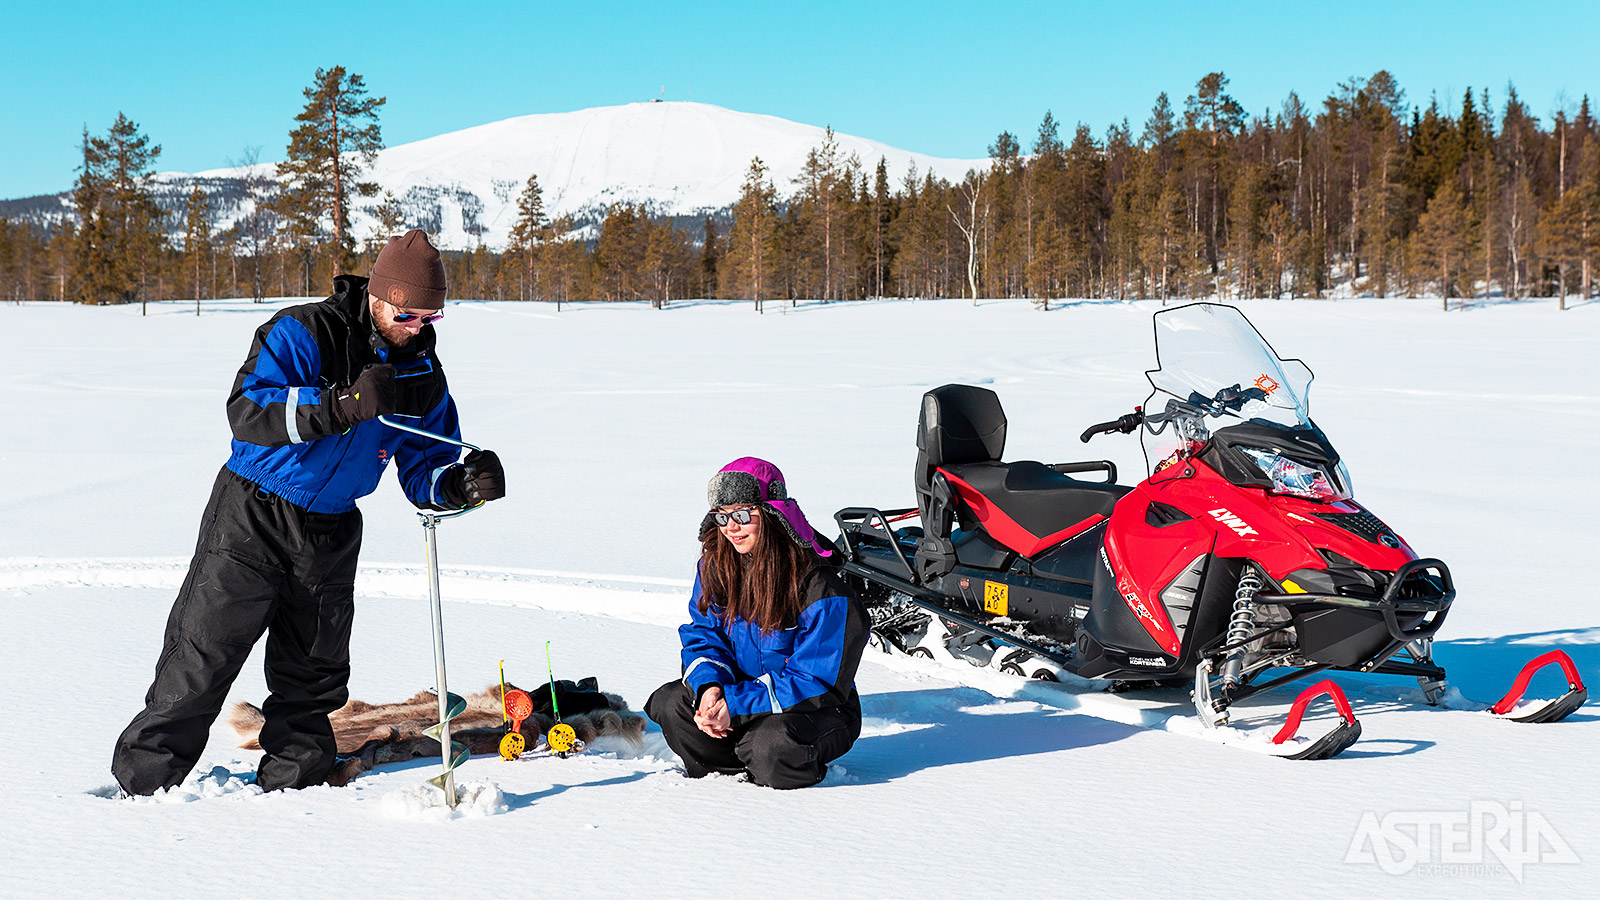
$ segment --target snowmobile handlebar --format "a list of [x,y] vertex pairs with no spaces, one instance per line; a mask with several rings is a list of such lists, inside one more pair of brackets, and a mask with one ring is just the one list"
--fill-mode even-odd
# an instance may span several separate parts
[[1144,423],[1144,415],[1141,407],[1136,407],[1132,413],[1124,415],[1113,421],[1094,425],[1085,430],[1080,437],[1082,442],[1087,443],[1096,435],[1117,432],[1125,434],[1131,433]]

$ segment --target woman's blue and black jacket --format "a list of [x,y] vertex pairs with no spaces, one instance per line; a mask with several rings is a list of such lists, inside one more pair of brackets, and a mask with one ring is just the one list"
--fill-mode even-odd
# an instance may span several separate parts
[[679,628],[682,645],[683,682],[696,697],[709,685],[721,684],[732,719],[737,722],[766,714],[804,712],[840,707],[860,711],[853,682],[867,639],[870,621],[835,567],[820,562],[808,574],[802,592],[803,605],[795,627],[768,633],[739,617],[725,624],[721,608],[712,602],[705,611],[700,610],[701,584],[698,572],[689,604],[691,621]]
[[331,391],[352,384],[366,366],[386,362],[396,365],[397,411],[420,417],[407,419],[425,430],[458,439],[460,433],[456,409],[434,349],[434,328],[428,324],[405,348],[392,348],[375,332],[367,303],[366,278],[339,275],[335,280],[335,294],[324,301],[285,308],[257,329],[249,354],[238,374],[226,406],[233,437],[227,468],[271,493],[314,513],[338,513],[355,509],[355,500],[374,492],[391,459],[398,462],[398,478],[409,500],[423,508],[446,508],[438,492],[441,474],[458,460],[458,448],[403,432],[371,419],[344,431],[336,423],[328,401]]

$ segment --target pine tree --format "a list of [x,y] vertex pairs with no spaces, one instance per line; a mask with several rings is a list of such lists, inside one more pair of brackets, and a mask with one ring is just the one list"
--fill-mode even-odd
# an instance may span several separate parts
[[1259,254],[1266,203],[1264,188],[1265,175],[1258,164],[1244,163],[1234,177],[1228,212],[1228,236],[1226,248],[1229,258],[1228,273],[1234,286],[1235,296],[1241,298],[1257,296],[1260,264]]
[[1172,161],[1171,157],[1175,150],[1177,129],[1175,117],[1168,96],[1165,92],[1161,92],[1154,103],[1140,139],[1140,146],[1156,155],[1157,173],[1164,175]]
[[96,141],[91,138],[85,125],[82,134],[79,174],[73,188],[72,199],[76,221],[71,248],[74,298],[89,305],[109,302],[117,292],[118,282],[107,225],[106,212],[103,206],[107,194],[104,158]]
[[1102,271],[1104,250],[1103,243],[1105,224],[1109,216],[1109,202],[1106,183],[1106,155],[1086,124],[1079,123],[1072,144],[1066,149],[1063,170],[1062,233],[1065,252],[1064,293],[1073,296],[1093,296],[1099,293],[1095,285],[1096,273]]
[[509,235],[508,250],[516,255],[521,261],[520,271],[523,286],[519,291],[519,299],[526,299],[538,291],[537,273],[535,262],[538,256],[537,246],[547,235],[548,220],[545,214],[541,188],[536,174],[531,174],[517,202],[517,216]]
[[202,296],[201,279],[203,263],[209,253],[212,236],[211,212],[206,192],[197,184],[186,199],[185,208],[185,237],[183,250],[187,268],[192,272],[196,315],[200,314],[200,300]]
[[569,215],[557,218],[549,227],[549,238],[538,246],[538,270],[541,274],[541,288],[545,299],[555,300],[558,313],[562,304],[588,295],[587,281],[590,275],[590,264],[583,244],[575,235],[577,226],[573,218]]
[[84,128],[81,171],[73,193],[77,222],[74,268],[77,298],[86,303],[147,301],[152,293],[149,283],[157,277],[165,241],[162,214],[153,197],[150,182],[162,147],[152,144],[135,123],[120,112],[105,137],[92,138]]
[[406,216],[404,209],[391,190],[383,190],[381,202],[370,209],[376,226],[370,246],[372,254],[380,251],[390,237],[403,234],[405,230]]
[[886,158],[881,156],[875,170],[872,198],[873,222],[873,296],[880,297],[885,296],[885,281],[893,257],[887,242],[888,227],[895,216],[889,186]]
[[649,223],[642,207],[626,202],[612,204],[602,223],[594,254],[594,265],[600,280],[604,299],[616,301],[638,299],[642,292],[641,268],[647,244]]
[[989,186],[981,265],[984,278],[984,292],[990,296],[1016,296],[1022,293],[1020,273],[1017,204],[1023,176],[1023,164],[1020,145],[1016,136],[1004,130],[989,147],[990,168],[987,179]]
[[[1059,127],[1051,111],[1047,110],[1040,124],[1033,148],[1033,159],[1028,162],[1025,171],[1023,195],[1023,214],[1026,224],[1025,268],[1028,294],[1048,306],[1048,294],[1053,286],[1053,274],[1057,268],[1055,259],[1041,259],[1039,235],[1047,228],[1054,237],[1065,166],[1065,148],[1059,136]],[[1058,242],[1051,245],[1052,250],[1060,250]]]
[[107,163],[109,210],[126,275],[125,290],[128,299],[138,298],[142,305],[158,296],[158,290],[152,288],[151,282],[157,280],[166,243],[164,216],[155,200],[151,183],[162,147],[152,144],[133,121],[119,112],[104,141],[102,153]]
[[1436,276],[1444,311],[1449,311],[1448,300],[1452,295],[1463,296],[1459,283],[1467,269],[1468,255],[1471,251],[1470,224],[1467,209],[1460,193],[1453,184],[1445,184],[1429,203],[1420,221],[1414,237],[1417,249],[1416,262],[1424,271]]
[[[1303,236],[1295,226],[1292,216],[1283,203],[1274,203],[1268,211],[1264,224],[1264,231],[1270,256],[1267,276],[1271,286],[1271,296],[1275,299],[1280,297],[1285,289],[1284,279],[1300,249]],[[1294,294],[1293,279],[1289,287],[1291,299]]]
[[718,296],[717,288],[721,255],[716,225],[711,215],[706,215],[703,221],[703,231],[699,263],[699,296],[710,298]]
[[1113,191],[1110,214],[1107,224],[1108,253],[1115,271],[1115,298],[1120,299],[1149,296],[1148,282],[1142,265],[1141,248],[1144,228],[1148,225],[1149,214],[1146,199],[1153,164],[1142,154],[1131,148],[1122,179]]
[[650,301],[653,308],[666,309],[674,295],[675,287],[681,282],[690,266],[691,251],[682,234],[672,227],[670,220],[647,223],[645,247],[641,270],[651,285]]
[[849,181],[832,127],[826,129],[822,143],[810,150],[800,172],[795,178],[796,192],[790,204],[790,214],[797,226],[799,241],[788,259],[799,268],[799,275],[806,285],[801,291],[815,294],[826,303],[838,295],[839,251],[844,243],[838,234],[841,222],[840,205],[842,189]]
[[359,180],[383,147],[378,112],[387,98],[369,97],[362,77],[336,66],[316,71],[312,85],[302,90],[307,104],[295,120],[300,124],[290,133],[286,161],[277,165],[278,176],[285,184],[280,210],[301,237],[314,239],[321,235],[320,226],[324,217],[331,219],[333,274],[345,273],[353,263],[354,245],[348,230],[347,214],[351,197],[372,197],[377,191],[377,184]]
[[723,263],[724,271],[720,283],[724,291],[740,293],[752,301],[757,312],[762,312],[763,301],[771,293],[779,263],[778,221],[775,190],[767,175],[767,169],[759,156],[753,158],[734,209],[734,222]]
[[1229,80],[1222,72],[1212,72],[1201,78],[1196,85],[1196,92],[1186,100],[1186,122],[1188,129],[1202,135],[1209,175],[1209,223],[1207,231],[1206,254],[1213,275],[1218,273],[1219,229],[1222,202],[1221,193],[1222,169],[1230,138],[1243,122],[1244,110],[1225,90]]

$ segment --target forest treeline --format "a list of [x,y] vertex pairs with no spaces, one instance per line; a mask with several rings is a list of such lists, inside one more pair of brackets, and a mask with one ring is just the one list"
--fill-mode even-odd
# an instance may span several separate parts
[[[829,130],[792,184],[775,184],[761,159],[751,160],[737,203],[690,226],[640,205],[616,204],[596,224],[546,216],[537,177],[523,185],[509,246],[446,253],[454,297],[545,301],[646,300],[658,306],[685,297],[719,297],[753,302],[947,296],[1031,298],[1042,307],[1059,298],[1319,297],[1334,291],[1377,296],[1436,296],[1445,308],[1474,296],[1589,298],[1600,245],[1600,132],[1587,100],[1555,110],[1548,126],[1511,88],[1495,103],[1487,90],[1465,92],[1458,107],[1412,105],[1388,71],[1341,83],[1314,108],[1291,92],[1277,109],[1251,115],[1229,93],[1225,74],[1208,73],[1178,106],[1163,92],[1137,127],[1126,120],[1099,134],[1080,122],[1068,135],[1050,112],[1028,136],[1000,133],[989,148],[989,163],[954,183],[913,168],[891,182],[886,161],[844,156]],[[103,136],[83,135],[83,159],[73,191],[74,214],[53,230],[0,218],[0,297],[90,302],[322,294],[336,272],[366,270],[383,236],[406,228],[405,210],[361,176],[382,144],[377,118],[384,99],[369,97],[359,75],[319,69],[276,172],[257,166],[246,180],[247,214],[217,230],[206,193],[196,186],[183,210],[164,214],[151,199],[149,183],[160,149],[122,114]],[[362,241],[352,233],[348,212],[364,200],[379,227]],[[182,217],[172,230],[162,215]]]

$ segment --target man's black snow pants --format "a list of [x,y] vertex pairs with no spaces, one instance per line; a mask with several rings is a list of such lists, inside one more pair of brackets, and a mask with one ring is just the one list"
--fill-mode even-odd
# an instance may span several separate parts
[[347,702],[354,580],[362,532],[361,513],[311,514],[226,469],[219,474],[204,514],[194,557],[167,622],[162,650],[144,707],[119,738],[111,767],[116,780],[130,793],[143,795],[181,783],[197,761],[228,692],[256,642],[266,632],[265,679],[270,694],[261,708],[265,719],[259,741],[264,752],[256,783],[265,790],[303,787],[323,782],[334,763],[336,747],[327,715]]
[[682,759],[687,776],[698,779],[712,772],[735,774],[747,772],[754,783],[785,789],[806,787],[820,782],[826,773],[827,763],[843,755],[853,744],[861,731],[861,714],[858,700],[849,706],[808,712],[762,715],[743,725],[735,724],[729,736],[717,739],[701,731],[693,720],[696,698],[680,680],[664,684],[646,701],[646,714],[661,727],[668,746]]

